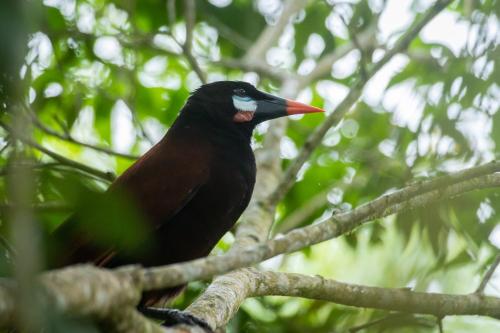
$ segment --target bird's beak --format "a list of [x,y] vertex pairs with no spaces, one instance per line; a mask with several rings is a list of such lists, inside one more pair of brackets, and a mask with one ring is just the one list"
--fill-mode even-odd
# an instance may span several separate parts
[[286,99],[286,109],[287,115],[303,114],[308,113],[312,113],[323,112],[325,111],[321,109],[316,107],[307,105],[296,101]]
[[307,105],[296,101],[285,99],[268,94],[264,93],[267,98],[257,101],[257,108],[254,117],[254,121],[261,122],[267,120],[290,115],[303,114],[310,113],[325,112],[322,109],[312,106]]

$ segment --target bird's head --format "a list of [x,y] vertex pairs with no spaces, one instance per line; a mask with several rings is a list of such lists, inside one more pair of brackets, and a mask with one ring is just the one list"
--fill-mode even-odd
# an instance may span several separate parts
[[252,85],[246,82],[238,81],[219,81],[203,85],[194,92],[190,98],[190,101],[204,106],[204,112],[208,112],[210,117],[222,123],[254,127],[256,125],[264,121],[289,115],[319,112],[324,112],[321,109],[294,101],[278,97],[261,91],[257,89]]

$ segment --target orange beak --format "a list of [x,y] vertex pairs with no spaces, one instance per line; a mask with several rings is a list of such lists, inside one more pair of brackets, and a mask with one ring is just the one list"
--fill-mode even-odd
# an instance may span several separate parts
[[316,107],[307,105],[296,101],[286,99],[286,113],[289,115],[301,114],[312,113],[323,112],[325,111],[321,109]]

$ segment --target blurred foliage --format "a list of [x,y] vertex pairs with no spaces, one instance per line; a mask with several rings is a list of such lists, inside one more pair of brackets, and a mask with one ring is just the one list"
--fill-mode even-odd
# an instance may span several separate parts
[[[337,210],[346,210],[416,180],[499,158],[500,130],[500,64],[499,31],[500,3],[496,0],[456,0],[444,14],[449,19],[420,34],[405,54],[400,54],[367,85],[364,95],[340,126],[331,130],[299,174],[298,182],[279,205],[275,233],[314,223]],[[175,13],[167,11],[165,0],[43,0],[43,6],[25,8],[31,16],[36,12],[36,24],[25,24],[18,1],[0,1],[1,122],[9,122],[9,104],[4,99],[19,72],[23,85],[16,85],[28,99],[27,119],[37,118],[43,126],[35,126],[35,141],[60,155],[107,172],[120,174],[134,159],[101,152],[61,138],[70,138],[124,154],[141,155],[165,133],[190,93],[201,83],[176,42],[185,38],[183,1],[175,1]],[[472,292],[500,246],[499,191],[480,191],[372,223],[354,233],[294,254],[262,263],[262,267],[319,275],[349,282],[390,287],[410,287],[418,291]],[[349,43],[350,37],[377,26],[376,45],[362,56],[354,49],[333,66],[333,70],[300,92],[298,99],[332,111],[366,62],[379,59],[382,52],[428,5],[429,1],[327,1],[312,1],[292,21],[267,55],[267,63],[284,71],[307,74],[320,58]],[[264,75],[223,67],[218,60],[242,58],[267,24],[275,24],[284,3],[278,0],[199,0],[197,6],[193,53],[212,81],[226,79],[250,80],[265,90],[277,93],[282,83]],[[87,228],[106,241],[119,229],[132,244],[140,231],[132,221],[129,228],[104,222],[120,210],[120,203],[104,204],[97,195],[109,185],[107,181],[51,158],[34,149],[36,180],[37,217],[47,232],[60,225],[73,209],[84,212]],[[269,297],[248,300],[229,326],[228,332],[342,332],[388,315],[380,311],[358,309],[310,300]],[[310,132],[322,121],[321,117],[297,117],[290,121],[287,135],[281,140],[283,167],[295,156]],[[435,318],[422,316],[394,316],[361,332],[438,332]],[[445,332],[499,332],[500,323],[487,318],[444,318]],[[190,303],[205,285],[195,282],[175,303],[180,307]],[[11,148],[8,134],[2,131],[0,162],[5,169]],[[401,26],[389,12],[398,6],[409,21]],[[253,144],[258,150],[268,124],[258,127]],[[287,220],[310,204],[314,207],[290,224]],[[228,234],[215,251],[226,250],[233,239]],[[6,206],[5,181],[0,178],[0,196]],[[451,33],[444,38],[434,40],[424,36],[441,35],[439,28]],[[487,292],[500,296],[498,289],[490,287]],[[25,48],[24,57],[17,56]]]

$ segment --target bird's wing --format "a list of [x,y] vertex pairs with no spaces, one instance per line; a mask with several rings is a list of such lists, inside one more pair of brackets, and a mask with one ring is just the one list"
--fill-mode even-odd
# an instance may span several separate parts
[[[209,173],[209,153],[204,143],[194,144],[186,140],[175,142],[166,140],[159,143],[137,161],[119,177],[115,181],[108,191],[110,196],[117,192],[124,192],[132,199],[147,222],[144,228],[152,235],[156,229],[174,217],[196,194],[198,190],[207,180]],[[66,245],[60,250],[53,262],[55,266],[63,266],[83,262],[92,262],[100,266],[130,264],[120,251],[118,244],[99,244],[89,228],[78,221],[73,216],[54,232],[57,239],[62,239]],[[98,223],[110,223],[104,221]]]
[[117,179],[110,188],[110,192],[122,190],[130,194],[138,205],[141,211],[145,213],[147,218],[157,227],[161,224],[166,222],[187,204],[206,181],[209,173],[209,155],[203,144],[194,145],[183,142],[164,142],[155,146]]

